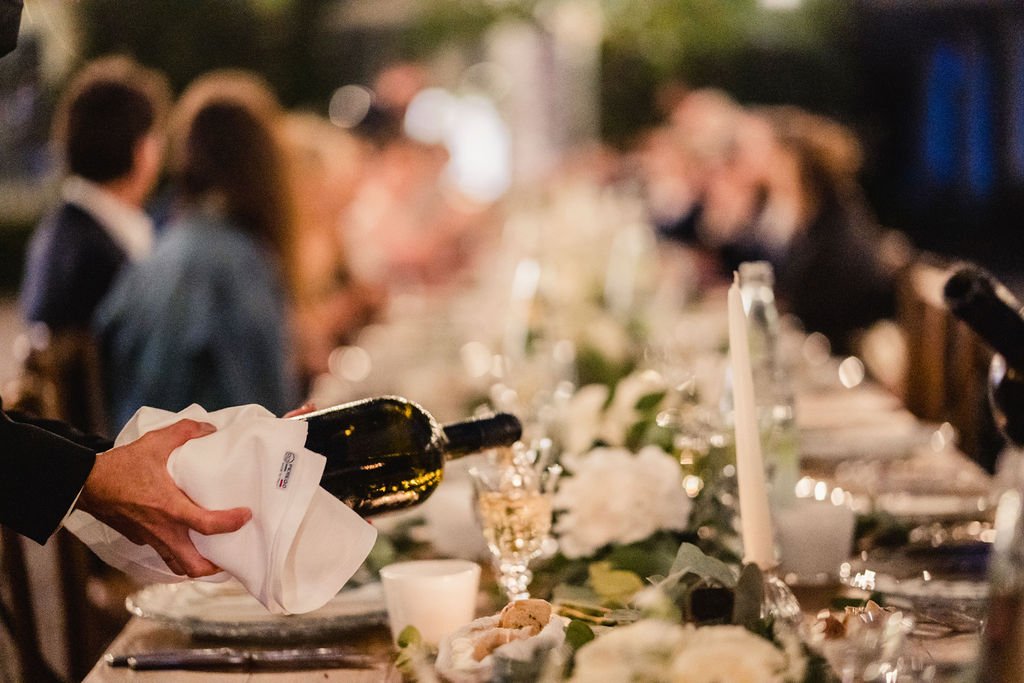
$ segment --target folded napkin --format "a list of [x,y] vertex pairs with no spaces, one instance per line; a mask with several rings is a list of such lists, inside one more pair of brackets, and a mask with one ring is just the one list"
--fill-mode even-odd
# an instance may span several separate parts
[[[206,536],[191,530],[189,535],[200,553],[225,571],[203,580],[222,581],[234,575],[271,613],[305,613],[325,605],[357,570],[375,543],[376,530],[348,507],[318,486],[327,459],[304,447],[307,425],[303,421],[280,419],[258,405],[249,405],[208,412],[195,404],[178,413],[144,407],[135,414],[115,440],[115,446],[130,443],[149,431],[166,427],[185,417],[217,426],[216,433],[187,442],[172,453],[166,466],[172,478],[191,499],[206,509],[224,509],[242,506],[251,508],[254,517],[237,532]],[[85,512],[76,509],[64,524],[105,561],[143,582],[175,582],[185,580],[171,571],[151,547],[137,545]]]

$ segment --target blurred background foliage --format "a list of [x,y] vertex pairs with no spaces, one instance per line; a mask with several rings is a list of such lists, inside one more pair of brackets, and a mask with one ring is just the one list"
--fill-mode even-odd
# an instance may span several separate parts
[[[360,3],[332,0],[80,0],[77,6],[83,28],[81,58],[126,51],[145,63],[164,69],[179,90],[198,74],[218,66],[253,69],[267,76],[286,104],[324,108],[332,90],[348,82],[368,83],[383,64],[398,59],[427,59],[440,50],[455,47],[472,54],[486,33],[499,22],[510,20],[535,22],[550,0],[445,0],[399,3],[400,22],[355,25],[345,21],[347,11]],[[607,140],[620,143],[658,118],[658,85],[674,80],[721,87],[743,101],[796,103],[839,116],[849,109],[852,89],[844,86],[853,70],[847,68],[851,13],[834,0],[808,0],[790,11],[771,11],[756,0],[600,0],[605,19],[602,55],[602,132]]]
[[[869,201],[884,224],[905,231],[918,246],[1017,267],[1024,240],[1019,221],[1024,204],[1024,3],[1016,0],[572,0],[599,5],[603,18],[597,77],[600,135],[605,142],[625,149],[643,129],[662,120],[685,87],[720,87],[745,105],[791,103],[851,125],[865,144],[866,162],[862,178]],[[390,63],[410,59],[467,66],[487,58],[487,37],[504,23],[523,22],[544,33],[559,0],[105,0],[27,0],[29,15],[68,15],[76,26],[67,41],[65,77],[80,63],[101,54],[121,51],[166,72],[178,92],[198,74],[219,67],[240,67],[264,74],[286,105],[326,113],[331,94],[346,83],[372,86],[375,76]],[[49,108],[63,81],[52,74],[38,79],[38,111],[24,112],[22,127],[0,124],[0,142],[5,148],[19,135],[37,140],[35,147],[6,161],[32,177],[25,201],[5,199],[0,227],[21,234],[33,225],[40,195],[52,190],[52,161],[43,150]],[[9,58],[0,62],[0,91],[16,92],[33,67]],[[950,163],[937,168],[928,147],[940,149]],[[35,58],[32,51],[19,49],[21,62]],[[0,176],[8,172],[0,157]]]

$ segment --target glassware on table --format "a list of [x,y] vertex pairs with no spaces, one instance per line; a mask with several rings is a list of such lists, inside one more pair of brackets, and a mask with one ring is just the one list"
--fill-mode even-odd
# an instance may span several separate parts
[[829,637],[824,628],[813,628],[808,643],[819,650],[843,683],[877,683],[927,681],[934,679],[934,666],[926,653],[909,641],[908,637],[914,629],[915,620],[903,612],[869,607],[858,613],[847,615],[841,636]]
[[550,534],[552,519],[551,490],[561,468],[556,465],[543,470],[537,468],[535,451],[515,447],[507,449],[498,449],[495,459],[469,470],[476,492],[476,509],[483,533],[492,556],[499,583],[510,601],[529,598],[528,587],[533,575],[529,568],[530,561],[540,555]]

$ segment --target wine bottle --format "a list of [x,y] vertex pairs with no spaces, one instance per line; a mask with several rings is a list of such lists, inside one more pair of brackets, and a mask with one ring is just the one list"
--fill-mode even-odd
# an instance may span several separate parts
[[426,500],[441,482],[445,461],[494,447],[511,445],[521,437],[521,424],[515,416],[505,413],[442,426],[423,408],[405,398],[385,396],[340,405],[294,417],[308,423],[306,448],[326,456],[327,462],[319,485],[364,517],[411,507]]
[[791,504],[799,474],[798,438],[795,415],[795,400],[780,346],[780,321],[774,294],[774,272],[771,264],[767,261],[741,262],[738,270],[740,291],[748,323],[748,334],[754,391],[762,434],[762,445],[770,473],[773,504],[782,507]]
[[1021,314],[1021,305],[1007,288],[982,269],[975,266],[967,266],[959,269],[948,279],[944,288],[944,297],[951,311],[973,329],[997,354],[990,365],[989,382],[989,397],[996,424],[1007,438],[1019,446],[1024,445],[1024,318]]
[[[1021,315],[1021,306],[1008,289],[979,267],[962,267],[950,277],[944,288],[944,297],[951,311],[985,340],[996,353],[991,363],[989,377],[989,397],[996,423],[1005,436],[1019,446],[1024,445],[1024,319]],[[1014,485],[1000,495],[996,516],[996,536],[988,569],[989,595],[985,625],[981,640],[975,680],[979,683],[1007,683],[1019,680],[1024,661],[1024,509],[1024,483],[1016,475]]]

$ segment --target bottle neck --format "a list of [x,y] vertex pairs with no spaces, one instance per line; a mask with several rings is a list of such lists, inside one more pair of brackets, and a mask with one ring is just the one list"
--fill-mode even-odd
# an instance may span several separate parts
[[963,268],[949,278],[944,288],[944,297],[952,312],[971,327],[995,351],[1003,356],[1008,365],[1020,373],[1024,373],[1024,320],[1021,316],[1021,305],[1007,288],[979,268]]
[[449,460],[492,448],[511,445],[521,438],[522,425],[516,416],[506,413],[499,413],[492,416],[446,424],[443,429],[446,438],[445,455]]

